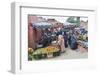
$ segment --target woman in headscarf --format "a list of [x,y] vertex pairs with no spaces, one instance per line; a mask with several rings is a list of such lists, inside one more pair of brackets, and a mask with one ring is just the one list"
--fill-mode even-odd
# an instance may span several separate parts
[[66,49],[68,46],[68,42],[67,44],[68,40],[68,36],[66,32],[65,31],[63,35],[64,39],[64,41],[65,43],[64,42]]
[[65,47],[64,42],[65,44],[64,40],[63,35],[59,35],[58,38],[58,43],[60,47],[62,53],[66,52],[65,51]]

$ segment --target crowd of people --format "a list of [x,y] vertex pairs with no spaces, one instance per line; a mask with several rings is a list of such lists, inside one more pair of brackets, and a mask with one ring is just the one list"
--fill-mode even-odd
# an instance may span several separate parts
[[53,41],[54,42],[55,41],[59,46],[62,53],[66,51],[65,48],[69,47],[74,50],[77,49],[77,44],[78,46],[77,41],[78,34],[73,30],[75,29],[71,30],[67,31],[67,32],[62,30],[64,29],[62,28],[55,29],[51,30],[50,28],[46,28],[48,29],[43,30],[43,34],[40,39],[38,43],[38,44],[42,44],[43,46],[41,47],[45,47],[51,45]]

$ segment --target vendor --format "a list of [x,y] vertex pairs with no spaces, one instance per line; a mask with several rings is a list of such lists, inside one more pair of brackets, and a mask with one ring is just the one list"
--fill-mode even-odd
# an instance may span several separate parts
[[65,31],[63,35],[64,39],[64,43],[66,48],[68,47],[68,42],[67,44],[68,40],[68,36],[66,32]]
[[58,38],[58,43],[60,47],[62,53],[66,52],[65,51],[65,47],[64,42],[65,44],[64,40],[63,35],[59,35]]

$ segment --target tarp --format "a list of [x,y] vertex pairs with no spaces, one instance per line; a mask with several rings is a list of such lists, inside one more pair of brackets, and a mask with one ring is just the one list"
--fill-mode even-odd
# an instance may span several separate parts
[[33,23],[32,25],[33,27],[44,28],[49,28],[53,25],[51,23],[45,22],[36,22],[38,23]]

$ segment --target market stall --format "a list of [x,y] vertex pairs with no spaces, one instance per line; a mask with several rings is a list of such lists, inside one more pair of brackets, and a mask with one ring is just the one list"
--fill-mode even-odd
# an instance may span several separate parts
[[49,58],[55,57],[60,55],[60,49],[57,47],[51,46],[47,46],[49,47],[41,48],[40,48],[32,52],[32,49],[29,49],[29,53],[30,51],[29,56],[29,60],[37,60]]
[[78,42],[77,40],[79,50],[82,52],[84,52],[88,51],[88,35],[87,37],[88,32],[84,29],[82,27],[79,31]]

